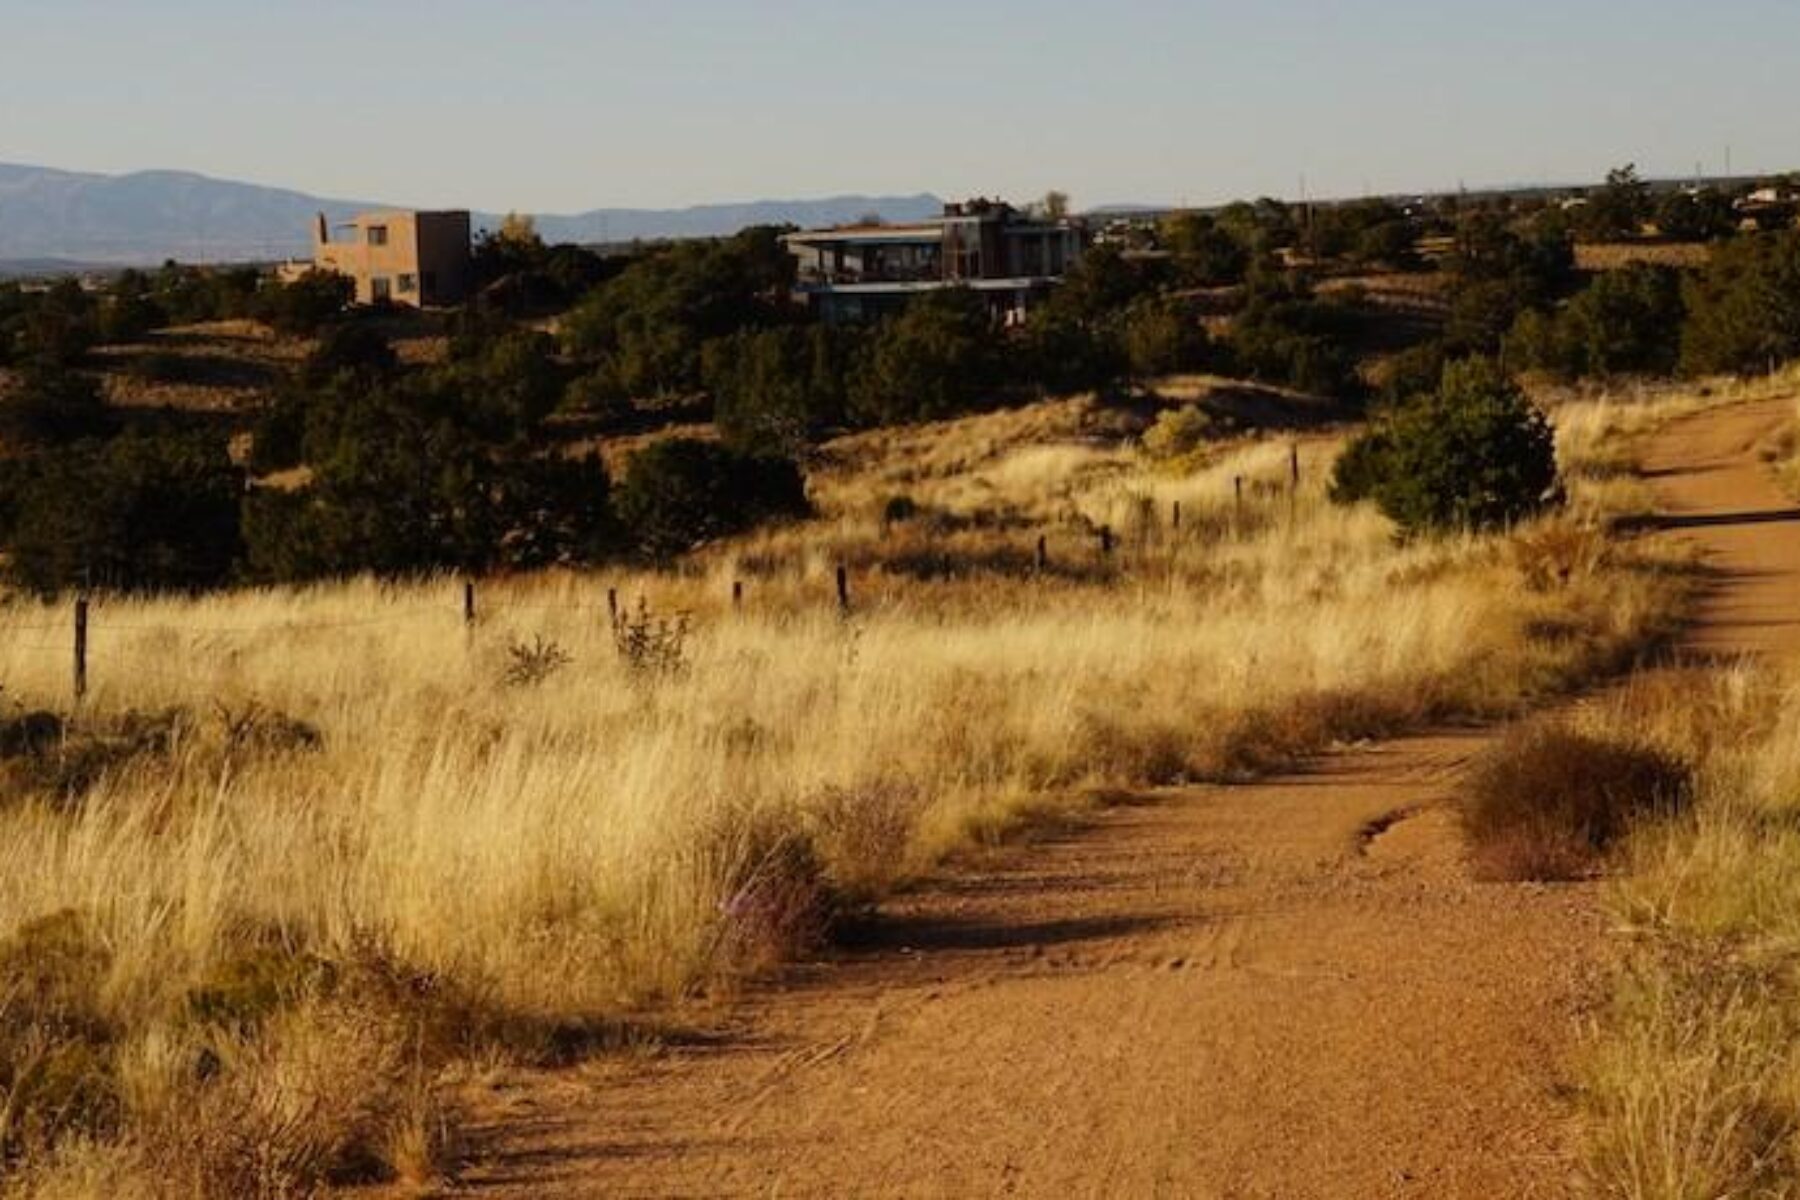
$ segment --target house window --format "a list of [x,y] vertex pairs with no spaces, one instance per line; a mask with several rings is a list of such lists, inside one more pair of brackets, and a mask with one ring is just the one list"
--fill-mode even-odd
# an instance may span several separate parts
[[371,298],[374,303],[384,303],[392,299],[392,281],[387,277],[378,276],[371,279]]
[[388,228],[384,225],[372,225],[367,228],[367,244],[371,246],[384,246],[388,244]]
[[410,274],[400,274],[397,279],[397,292],[402,295],[409,295],[417,292],[417,276]]

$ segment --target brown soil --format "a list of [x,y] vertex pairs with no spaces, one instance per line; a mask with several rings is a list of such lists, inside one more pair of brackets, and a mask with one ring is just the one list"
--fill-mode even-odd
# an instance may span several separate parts
[[[1090,825],[958,869],[887,905],[861,943],[729,1005],[703,1039],[566,1072],[512,1074],[482,1089],[459,1191],[501,1196],[894,1195],[923,1196],[1519,1197],[1567,1195],[1577,1187],[1569,1045],[1597,993],[1604,939],[1597,887],[1473,883],[1466,866],[1452,806],[1461,768],[1490,734],[1461,731],[1345,750],[1266,784],[1156,792],[1101,812]],[[1677,536],[1697,541],[1720,573],[1690,644],[1706,654],[1793,650],[1800,642],[1800,546],[1791,511],[1757,464],[1753,446],[1791,411],[1786,402],[1741,406],[1680,423],[1658,439],[1649,454]]]

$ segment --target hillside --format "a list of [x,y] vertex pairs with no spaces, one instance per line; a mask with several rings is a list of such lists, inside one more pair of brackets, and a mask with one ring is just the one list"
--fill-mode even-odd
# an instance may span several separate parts
[[[392,198],[385,202],[324,198],[293,190],[222,180],[188,172],[149,171],[113,176],[0,163],[0,265],[25,260],[63,259],[85,264],[143,264],[174,258],[189,262],[271,260],[307,252],[309,223],[318,211],[337,221],[363,209],[413,202],[418,198]],[[539,229],[548,240],[588,242],[729,235],[751,224],[819,225],[848,221],[874,211],[897,221],[935,214],[942,205],[936,197],[922,194],[902,197],[850,195],[812,200],[765,200],[666,210],[616,208],[538,217]],[[497,227],[499,214],[476,213],[476,227]]]

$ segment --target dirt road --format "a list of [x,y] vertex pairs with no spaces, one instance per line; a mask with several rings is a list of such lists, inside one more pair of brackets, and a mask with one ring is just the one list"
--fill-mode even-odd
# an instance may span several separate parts
[[[1078,833],[1022,847],[888,904],[878,939],[746,999],[709,1044],[567,1073],[512,1078],[485,1095],[461,1192],[498,1196],[935,1196],[1506,1197],[1567,1195],[1575,1172],[1566,1053],[1582,1010],[1594,999],[1603,931],[1594,888],[1473,884],[1464,868],[1450,806],[1459,772],[1483,734],[1413,738],[1327,756],[1309,770],[1252,787],[1170,790],[1109,811]],[[1786,403],[1746,406],[1683,423],[1660,438],[1650,458],[1679,536],[1700,541],[1723,573],[1692,642],[1707,653],[1777,649],[1800,643],[1800,533],[1749,449],[1789,411]]]

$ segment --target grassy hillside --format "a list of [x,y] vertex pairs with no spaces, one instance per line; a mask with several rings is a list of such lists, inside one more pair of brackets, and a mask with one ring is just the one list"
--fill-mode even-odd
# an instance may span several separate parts
[[[19,714],[0,738],[17,798],[0,810],[0,1055],[1,1147],[33,1180],[101,1192],[159,1177],[208,1194],[249,1194],[346,1177],[430,1178],[445,1125],[433,1081],[492,1055],[556,1059],[678,1015],[680,999],[714,992],[825,937],[833,919],[954,852],[1046,815],[1077,812],[1105,790],[1250,775],[1327,745],[1445,718],[1501,713],[1617,666],[1672,626],[1685,588],[1681,574],[1574,522],[1544,522],[1509,536],[1401,543],[1373,510],[1335,508],[1323,496],[1334,435],[1300,438],[1301,488],[1290,491],[1290,437],[1203,442],[1158,460],[1136,447],[1147,417],[1080,400],[849,439],[825,447],[817,520],[714,547],[677,572],[543,575],[481,582],[474,627],[462,625],[460,584],[351,584],[184,599],[102,601],[92,612],[92,693],[68,728]],[[67,709],[67,611],[18,601],[0,608],[0,678],[17,713]],[[1566,410],[1578,480],[1631,422],[1579,406]],[[832,573],[848,564],[852,611],[838,612]]]

